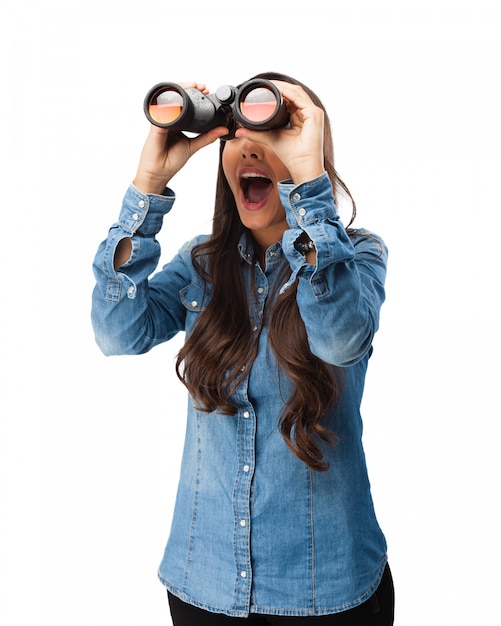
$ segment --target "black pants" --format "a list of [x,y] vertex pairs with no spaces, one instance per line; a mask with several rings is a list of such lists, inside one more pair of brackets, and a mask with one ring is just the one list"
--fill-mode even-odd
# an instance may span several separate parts
[[183,602],[168,592],[170,608],[174,626],[235,626],[239,622],[247,621],[248,626],[263,626],[267,625],[290,626],[392,626],[394,622],[394,591],[393,582],[389,566],[387,565],[381,582],[375,593],[363,604],[350,610],[339,613],[328,615],[305,617],[294,617],[251,614],[248,618],[237,618],[206,611]]

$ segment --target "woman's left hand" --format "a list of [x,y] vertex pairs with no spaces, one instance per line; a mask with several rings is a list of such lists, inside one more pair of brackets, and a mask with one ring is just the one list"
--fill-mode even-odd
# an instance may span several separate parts
[[272,81],[278,88],[282,94],[290,115],[290,128],[262,131],[254,131],[241,127],[236,132],[236,137],[244,137],[257,143],[262,143],[271,148],[289,170],[292,179],[296,185],[316,178],[325,171],[324,164],[323,144],[324,134],[324,114],[321,108],[315,105],[309,96],[301,86],[281,81]]

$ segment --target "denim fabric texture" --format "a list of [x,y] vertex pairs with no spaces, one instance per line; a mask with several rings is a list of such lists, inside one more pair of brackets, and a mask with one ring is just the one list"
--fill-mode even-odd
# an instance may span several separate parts
[[[201,412],[189,401],[184,452],[171,530],[158,575],[169,591],[184,601],[204,609],[237,617],[246,617],[250,612],[294,616],[323,615],[347,610],[365,602],[376,590],[387,562],[385,538],[376,519],[364,455],[360,409],[366,372],[384,296],[387,250],[380,238],[361,229],[350,239],[338,216],[330,182],[326,174],[295,187],[289,180],[278,185],[289,225],[281,240],[267,250],[265,270],[253,260],[252,239],[244,234],[239,245],[245,286],[255,291],[249,299],[249,315],[259,339],[259,348],[255,362],[233,396],[239,411],[233,416]],[[211,297],[210,285],[205,284],[191,264],[191,248],[206,236],[199,236],[183,246],[170,262],[155,273],[161,252],[155,236],[176,198],[168,188],[163,196],[142,194],[132,184],[125,196],[119,219],[99,248],[94,263],[96,285],[93,294],[92,319],[97,343],[105,354],[140,354],[184,331],[188,334]],[[326,421],[339,437],[335,447],[323,446],[324,456],[331,463],[328,472],[313,472],[289,450],[277,426],[291,388],[268,345],[263,313],[269,293],[287,288],[298,278],[297,301],[313,353],[330,365],[344,368],[345,378],[342,396]],[[305,230],[317,249],[317,266],[310,265],[293,244]],[[117,243],[124,237],[132,237],[132,257],[116,271],[112,265]],[[290,279],[284,284],[277,284],[279,268],[286,261],[290,266]]]

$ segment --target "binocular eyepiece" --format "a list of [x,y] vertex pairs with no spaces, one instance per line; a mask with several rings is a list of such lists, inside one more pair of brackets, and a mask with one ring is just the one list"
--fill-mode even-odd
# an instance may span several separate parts
[[159,83],[149,91],[144,101],[144,111],[149,121],[154,125],[171,130],[198,133],[206,132],[218,126],[226,126],[230,133],[222,139],[233,138],[237,124],[253,130],[270,130],[286,126],[289,121],[289,114],[280,92],[272,82],[264,79],[253,79],[244,83],[238,88],[228,85],[220,86],[215,93],[207,95],[194,88],[184,89],[176,83]]

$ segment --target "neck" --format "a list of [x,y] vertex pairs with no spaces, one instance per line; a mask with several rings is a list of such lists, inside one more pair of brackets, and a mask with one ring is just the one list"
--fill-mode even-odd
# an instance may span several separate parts
[[264,268],[267,249],[282,240],[283,234],[288,227],[286,223],[285,224],[281,223],[269,228],[261,230],[255,230],[251,231],[255,246],[255,254],[261,265]]

